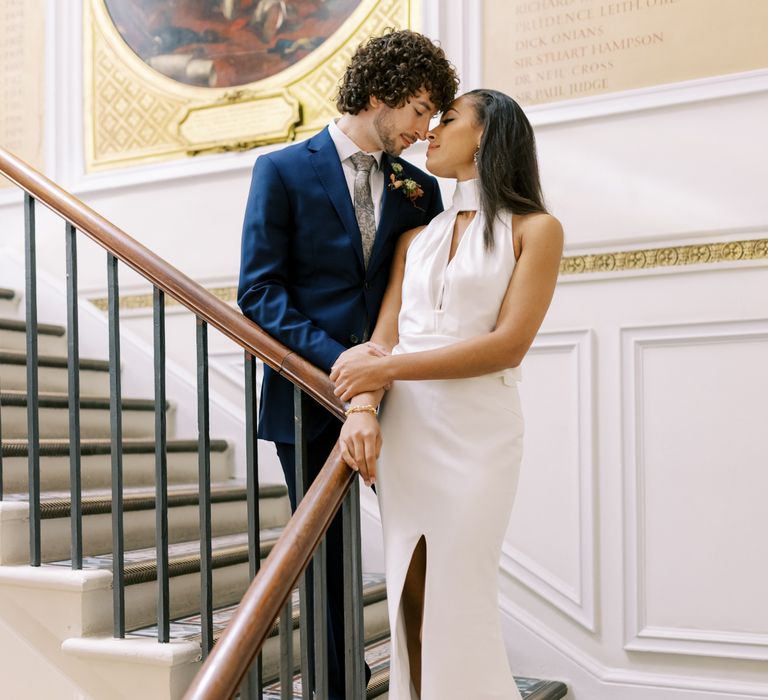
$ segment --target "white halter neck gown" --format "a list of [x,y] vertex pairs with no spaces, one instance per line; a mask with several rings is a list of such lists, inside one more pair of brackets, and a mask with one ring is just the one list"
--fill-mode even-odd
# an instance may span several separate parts
[[[395,382],[385,397],[380,417],[384,441],[376,481],[383,523],[389,613],[392,636],[392,655],[389,700],[414,700],[401,607],[403,583],[415,546],[424,535],[427,553],[424,618],[422,632],[422,700],[518,700],[520,696],[509,667],[501,632],[498,602],[498,572],[500,553],[516,490],[522,450],[523,422],[517,388],[520,368],[469,379]],[[477,180],[460,182],[451,208],[439,215],[413,240],[407,253],[399,326],[399,341],[392,354],[418,352],[437,348],[492,332],[515,265],[510,213],[494,225],[495,250],[487,252],[483,244],[484,215],[479,210],[467,228],[450,263],[448,257],[457,211],[478,209]]]

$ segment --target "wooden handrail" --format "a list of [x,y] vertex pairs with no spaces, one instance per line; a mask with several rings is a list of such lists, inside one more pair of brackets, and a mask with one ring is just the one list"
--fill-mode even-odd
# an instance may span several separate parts
[[[301,388],[338,418],[344,420],[344,406],[333,393],[333,385],[326,374],[273,338],[248,319],[17,157],[0,147],[0,172],[20,187],[189,310]],[[225,633],[213,649],[185,696],[195,700],[216,700],[233,697],[268,635],[273,623],[339,508],[356,475],[342,460],[337,444],[243,597],[237,611]]]
[[4,149],[0,147],[0,172],[47,207],[72,224],[79,230],[189,310],[291,381],[343,421],[343,405],[333,393],[333,386],[326,374],[276,340],[247,318],[93,210],[20,159]]
[[357,475],[343,461],[337,444],[295,511],[277,542],[249,587],[224,633],[212,650],[205,663],[184,696],[184,700],[217,700],[234,697],[267,637],[288,596],[297,583]]

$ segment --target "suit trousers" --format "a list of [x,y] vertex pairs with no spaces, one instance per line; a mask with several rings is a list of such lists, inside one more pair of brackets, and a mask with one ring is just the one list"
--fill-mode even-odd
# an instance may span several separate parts
[[[344,602],[342,514],[340,509],[330,525],[326,535],[326,564],[329,696],[330,700],[345,700]],[[315,479],[328,457],[339,436],[341,423],[334,420],[307,444],[307,468],[309,484]],[[295,444],[275,442],[275,444],[287,484],[292,511],[296,510]],[[310,565],[307,570],[307,577],[310,618],[309,630],[311,635],[312,605],[312,574]],[[370,676],[370,670],[366,664],[365,672],[367,681]]]

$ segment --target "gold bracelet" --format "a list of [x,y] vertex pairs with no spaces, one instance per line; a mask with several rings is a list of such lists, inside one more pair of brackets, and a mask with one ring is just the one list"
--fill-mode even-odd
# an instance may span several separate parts
[[346,417],[354,413],[367,412],[377,415],[378,411],[377,407],[371,404],[365,405],[358,405],[350,406],[345,412]]

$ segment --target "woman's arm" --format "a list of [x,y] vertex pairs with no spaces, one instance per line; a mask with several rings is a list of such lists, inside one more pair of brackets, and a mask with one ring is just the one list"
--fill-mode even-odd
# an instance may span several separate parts
[[390,273],[388,284],[384,295],[374,331],[371,337],[371,341],[385,348],[388,352],[397,344],[399,336],[398,329],[398,318],[402,301],[402,289],[407,251],[415,236],[426,227],[421,226],[407,231],[402,234],[397,242]]
[[[380,357],[388,354],[398,341],[398,319],[402,296],[402,287],[407,249],[413,239],[424,227],[419,227],[409,230],[402,234],[397,243],[391,267],[390,276],[375,327],[371,338],[369,342],[354,346],[341,353],[337,359],[346,361],[353,357],[362,355],[374,357]],[[355,398],[354,403],[369,403],[370,401],[359,401]]]
[[518,366],[529,348],[543,320],[554,293],[563,246],[563,230],[558,220],[546,214],[528,216],[519,222],[522,251],[501,306],[496,328],[490,333],[434,350],[376,358],[355,358],[348,362],[336,362],[330,376],[336,384],[336,394],[344,398],[363,391],[377,388],[395,380],[453,379],[478,376]]
[[[354,469],[359,471],[367,486],[375,482],[375,466],[382,444],[378,421],[371,413],[363,412],[350,414],[344,424],[339,438],[343,459]],[[397,243],[389,280],[371,342],[382,347],[388,352],[398,343],[398,318],[401,304],[405,262],[408,247],[413,239],[424,227],[419,227],[403,233]],[[349,398],[351,405],[367,405],[378,406],[384,394],[383,387],[375,391],[363,392]],[[379,357],[383,354],[372,348],[366,351],[354,351],[362,346],[357,346],[341,354],[348,359],[356,356]]]

